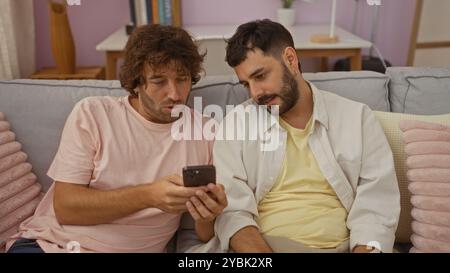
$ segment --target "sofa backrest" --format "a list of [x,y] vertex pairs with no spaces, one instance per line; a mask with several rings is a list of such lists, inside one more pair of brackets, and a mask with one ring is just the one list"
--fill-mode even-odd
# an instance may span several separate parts
[[[128,94],[120,86],[118,81],[73,80],[65,81],[41,80],[16,80],[12,81],[0,81],[0,111],[5,113],[17,135],[17,139],[23,144],[23,149],[29,154],[29,161],[33,166],[33,170],[45,191],[51,186],[52,181],[46,174],[58,147],[61,134],[66,119],[75,104],[84,97],[109,95],[114,96],[122,96]],[[374,110],[385,111],[389,110],[387,85],[389,81],[385,75],[373,72],[361,71],[363,72],[336,72],[309,74],[305,73],[305,78],[318,86],[318,87],[367,104]],[[203,98],[203,105],[215,104],[219,105],[225,110],[225,105],[236,105],[248,99],[249,97],[247,90],[240,85],[236,77],[232,76],[209,76],[201,80],[192,90],[188,104],[193,106],[193,96],[199,96]]]
[[426,68],[404,67],[391,67],[387,69],[386,74],[390,79],[389,88],[390,93],[391,111],[393,112],[426,115],[431,115],[446,114],[450,113],[450,68]]
[[19,142],[23,144],[23,149],[29,156],[28,160],[33,165],[33,170],[42,186],[45,192],[53,182],[46,174],[49,167],[58,148],[61,135],[66,119],[76,103],[83,98],[89,96],[97,96],[110,95],[117,96],[127,94],[116,81],[65,81],[16,80],[12,81],[0,81],[0,111],[4,112],[14,131]]

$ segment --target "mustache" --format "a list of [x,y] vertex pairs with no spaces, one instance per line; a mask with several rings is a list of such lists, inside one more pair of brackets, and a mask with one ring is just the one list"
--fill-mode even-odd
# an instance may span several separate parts
[[269,95],[264,95],[257,98],[256,101],[258,105],[263,105],[265,104],[274,98],[278,96],[279,95],[271,94],[267,94]]
[[174,106],[179,105],[183,103],[180,101],[173,101],[171,100],[166,102],[161,103],[161,107],[176,107]]

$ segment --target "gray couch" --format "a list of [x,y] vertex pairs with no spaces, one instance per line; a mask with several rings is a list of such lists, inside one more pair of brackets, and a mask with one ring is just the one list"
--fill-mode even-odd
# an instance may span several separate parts
[[[45,175],[57,150],[62,129],[66,119],[76,102],[87,96],[102,96],[106,95],[117,96],[126,95],[126,91],[122,90],[118,81],[61,81],[16,80],[12,81],[0,81],[0,112],[5,113],[7,118],[28,156],[28,160],[33,166],[33,171],[46,191],[53,181]],[[405,68],[389,68],[385,74],[366,71],[356,72],[332,72],[309,74],[304,74],[305,78],[315,84],[320,88],[366,104],[374,110],[380,111],[419,114],[445,114],[450,113],[450,69],[431,69]],[[202,96],[204,105],[217,104],[222,106],[241,103],[248,98],[247,92],[241,85],[237,84],[237,78],[230,76],[211,76],[203,79],[193,88],[189,101],[191,105],[193,96]]]

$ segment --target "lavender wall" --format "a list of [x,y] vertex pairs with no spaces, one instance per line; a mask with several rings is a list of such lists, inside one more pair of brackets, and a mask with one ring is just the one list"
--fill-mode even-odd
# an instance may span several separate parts
[[[104,65],[104,54],[95,50],[95,46],[107,36],[129,21],[128,0],[81,0],[82,5],[69,7],[69,16],[76,45],[78,65]],[[276,10],[280,5],[280,0],[182,0],[183,25],[220,24],[239,24],[253,19],[264,18],[276,19]],[[376,39],[376,44],[384,56],[395,65],[406,65],[406,62],[415,4],[415,0],[382,0],[379,29]],[[37,68],[52,66],[54,62],[50,52],[47,0],[34,0],[35,4]],[[298,0],[293,4],[296,11],[296,19],[298,23],[328,23],[330,18],[331,0],[317,0],[313,3],[309,3]],[[354,0],[338,0],[338,7],[336,19],[337,25],[351,31]],[[366,39],[370,39],[370,28],[373,8],[367,5],[366,1],[362,0],[359,15],[359,23],[355,33]]]

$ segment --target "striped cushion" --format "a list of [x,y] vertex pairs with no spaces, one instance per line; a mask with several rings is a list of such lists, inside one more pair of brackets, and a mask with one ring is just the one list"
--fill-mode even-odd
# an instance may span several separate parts
[[375,114],[383,128],[394,155],[395,166],[398,180],[401,197],[401,210],[400,219],[396,234],[396,242],[401,243],[407,243],[411,242],[412,228],[411,224],[413,220],[411,216],[412,205],[411,204],[411,194],[408,189],[407,164],[406,166],[407,155],[405,152],[405,147],[402,136],[403,134],[399,126],[400,120],[413,120],[435,122],[450,126],[450,115],[434,115],[430,116],[385,112],[379,112],[375,111]]
[[400,127],[403,132],[403,136],[407,158],[406,165],[408,169],[407,176],[410,182],[409,187],[412,196],[411,203],[413,207],[412,216],[413,220],[412,225],[413,234],[411,240],[414,246],[410,252],[446,252],[450,251],[450,126],[445,126],[441,124],[410,120],[405,120],[400,123]]
[[0,250],[4,248],[5,242],[11,235],[18,232],[18,228],[21,222],[33,214],[40,200],[41,186],[36,180],[36,176],[31,171],[32,167],[27,161],[27,154],[21,151],[21,144],[15,140],[15,134],[11,131],[11,127],[4,114],[0,112]]

